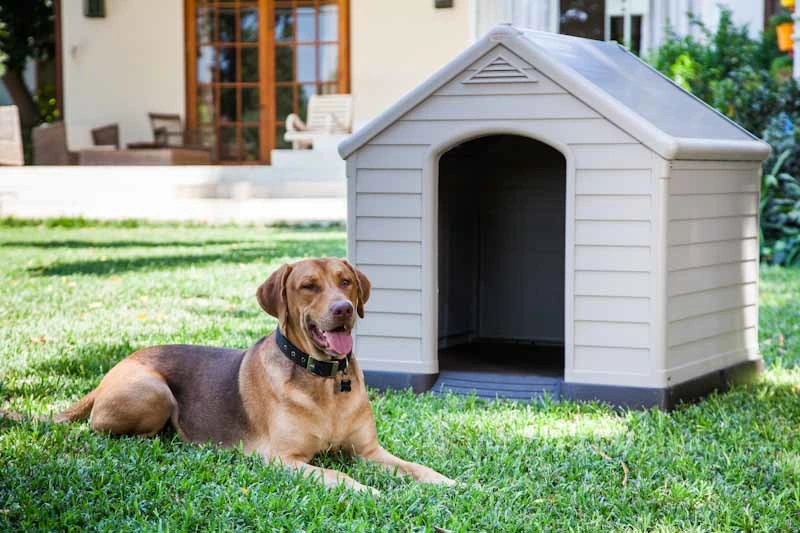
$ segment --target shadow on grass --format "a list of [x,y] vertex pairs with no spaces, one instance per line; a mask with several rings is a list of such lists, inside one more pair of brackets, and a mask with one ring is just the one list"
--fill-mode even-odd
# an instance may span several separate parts
[[125,240],[100,241],[74,240],[32,241],[10,241],[0,242],[0,247],[42,248],[46,249],[55,248],[144,248],[171,247],[196,247],[220,245],[230,245],[234,244],[241,245],[259,241],[226,239],[216,240],[205,240],[169,241],[147,241]]
[[288,261],[294,258],[326,256],[343,256],[345,252],[345,245],[342,238],[326,238],[310,241],[282,240],[263,246],[241,248],[212,253],[140,256],[113,258],[105,260],[88,260],[69,262],[58,261],[43,267],[34,267],[27,269],[31,274],[41,276],[94,275],[100,276],[135,271],[170,270],[188,267],[195,267],[214,263],[229,264],[263,262],[269,262],[275,259],[284,258]]

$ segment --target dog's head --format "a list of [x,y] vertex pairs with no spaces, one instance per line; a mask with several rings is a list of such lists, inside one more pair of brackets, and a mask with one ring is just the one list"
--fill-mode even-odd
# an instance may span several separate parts
[[366,276],[345,260],[334,258],[308,259],[284,265],[272,274],[257,290],[257,300],[265,311],[278,319],[282,332],[306,351],[338,358],[346,356],[352,349],[351,332],[355,324],[356,314],[363,319],[365,302],[369,299],[371,285]]

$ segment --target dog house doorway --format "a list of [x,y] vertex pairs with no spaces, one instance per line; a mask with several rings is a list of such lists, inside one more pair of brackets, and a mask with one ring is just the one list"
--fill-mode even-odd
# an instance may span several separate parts
[[527,399],[547,393],[556,397],[564,374],[564,333],[566,160],[559,151],[534,139],[511,135],[489,135],[465,142],[452,148],[440,158],[438,190],[438,331],[440,376],[433,390],[461,393],[476,392],[479,396]]

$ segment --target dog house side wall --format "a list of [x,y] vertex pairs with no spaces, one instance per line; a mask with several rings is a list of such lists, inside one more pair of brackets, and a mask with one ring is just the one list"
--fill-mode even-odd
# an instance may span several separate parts
[[671,386],[746,361],[758,360],[758,269],[759,253],[758,212],[761,165],[759,161],[672,161],[670,165],[668,185],[666,272],[666,352],[665,379]]
[[[365,318],[357,327],[356,350],[364,370],[428,374],[438,372],[435,245],[438,157],[457,143],[488,134],[517,134],[537,139],[561,150],[567,160],[567,286],[566,313],[571,319],[565,326],[565,378],[567,382],[661,388],[654,347],[658,345],[654,327],[657,292],[655,246],[658,231],[653,209],[657,180],[652,169],[657,158],[649,149],[502,46],[498,46],[348,157],[348,255],[370,278],[374,287]],[[534,83],[463,83],[484,63],[498,53],[539,80]]]

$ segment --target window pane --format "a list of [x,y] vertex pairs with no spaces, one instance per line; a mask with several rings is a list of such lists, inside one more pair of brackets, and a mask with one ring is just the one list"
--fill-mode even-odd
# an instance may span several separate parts
[[307,85],[302,85],[299,92],[298,97],[298,113],[303,120],[307,120],[307,110],[308,102],[311,96],[317,93],[317,86],[312,84]]
[[324,5],[320,7],[319,14],[319,41],[338,41],[338,5]]
[[294,87],[290,86],[283,86],[281,87],[276,87],[276,119],[279,121],[284,121],[289,114],[294,112]]
[[297,21],[297,41],[315,41],[316,32],[315,31],[315,11],[313,7],[298,7],[296,11]]
[[239,147],[236,138],[237,127],[225,127],[220,128],[219,151],[219,159],[228,161],[240,159]]
[[241,81],[246,82],[257,82],[259,79],[259,50],[255,47],[246,47],[241,49],[241,66],[242,70],[241,75]]
[[293,12],[291,8],[275,8],[275,40],[279,42],[291,41],[293,40],[294,30],[293,26],[294,24]]
[[220,120],[224,122],[231,122],[236,121],[237,117],[236,106],[236,88],[221,88],[220,109]]
[[297,53],[297,81],[315,81],[317,69],[316,47],[312,45],[301,45],[296,47]]
[[294,57],[293,48],[288,46],[276,46],[275,51],[276,57],[275,61],[276,81],[294,81]]
[[276,148],[281,149],[288,149],[292,148],[291,143],[284,140],[285,131],[285,127],[283,125],[276,127],[276,135],[275,139],[276,143]]
[[213,41],[213,21],[214,23],[213,9],[205,8],[198,8],[196,14],[196,38],[198,44],[206,44]]
[[320,81],[337,81],[339,72],[338,65],[338,45],[322,45],[320,48]]
[[236,67],[236,48],[232,47],[223,47],[218,49],[219,51],[219,59],[220,81],[223,82],[237,82]]
[[209,45],[210,46],[203,46],[198,49],[196,69],[196,78],[198,83],[210,83],[214,81],[215,59],[216,56],[214,47]]
[[255,88],[242,88],[242,121],[247,122],[258,122],[260,109],[260,96],[259,89]]
[[581,37],[599,40],[603,40],[605,33],[605,0],[561,0],[560,23],[560,33]]
[[197,90],[197,119],[199,124],[209,124],[214,122],[214,93],[211,86],[200,86]]
[[337,84],[333,84],[329,83],[325,84],[320,87],[320,94],[337,94],[338,92],[338,88]]
[[243,128],[242,133],[243,151],[242,155],[244,160],[249,161],[255,161],[260,159],[259,140],[260,142],[259,129],[257,128]]
[[231,9],[219,8],[217,16],[218,31],[217,40],[224,42],[231,42],[235,41],[236,35],[236,23],[235,10]]
[[246,42],[258,42],[258,9],[240,9],[240,40]]

